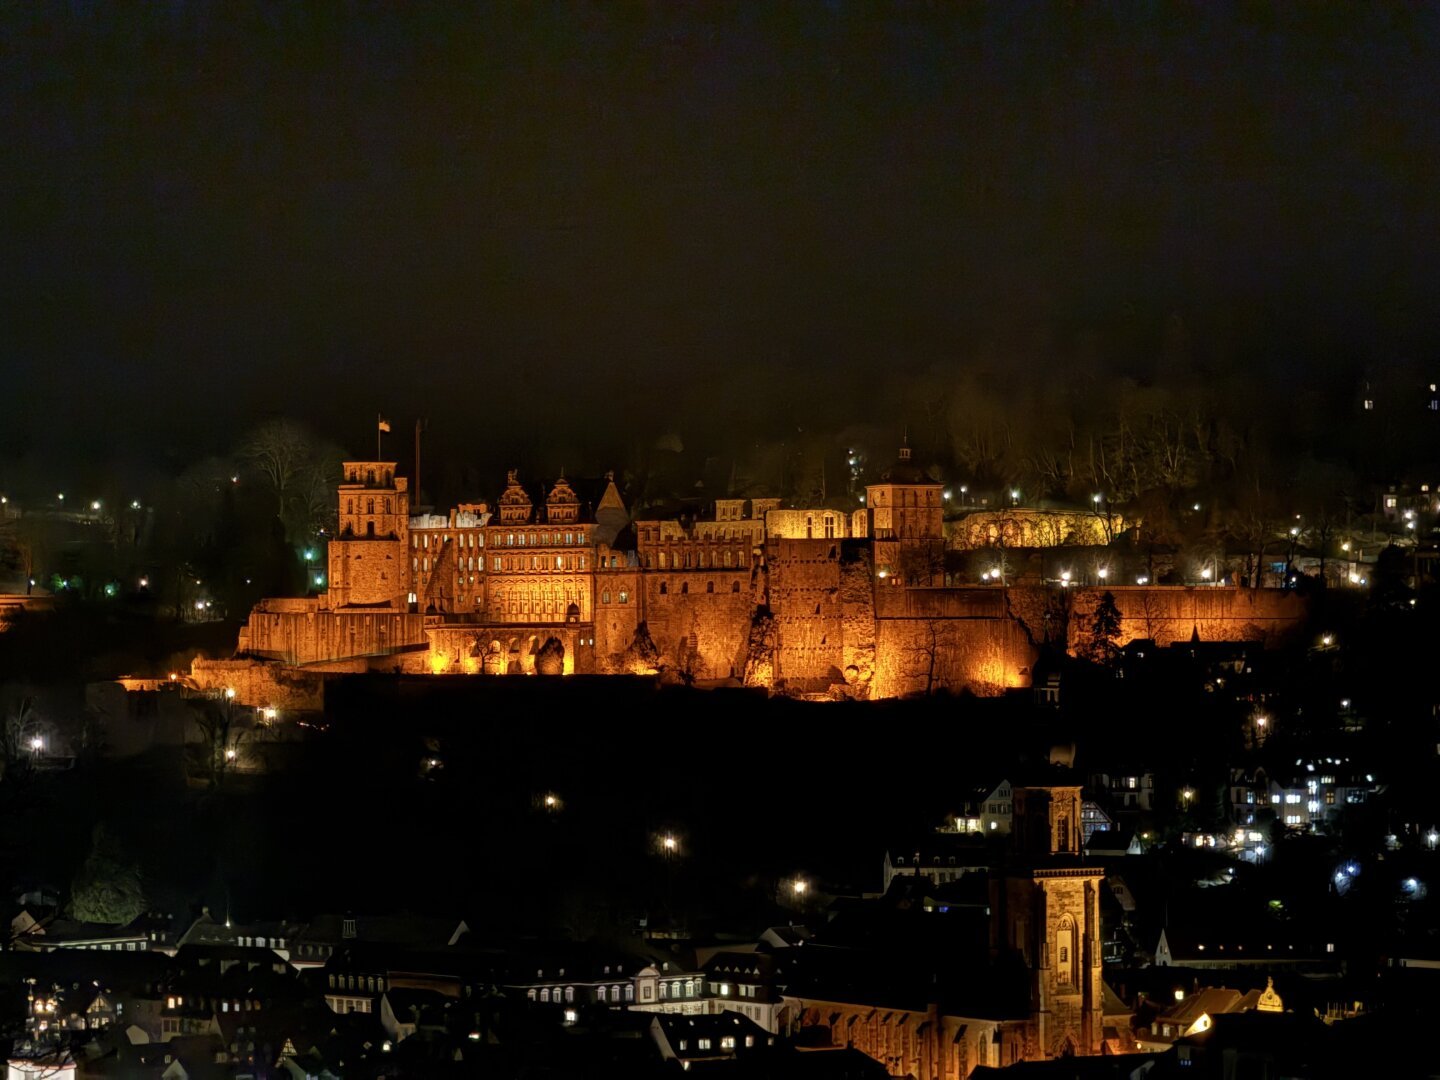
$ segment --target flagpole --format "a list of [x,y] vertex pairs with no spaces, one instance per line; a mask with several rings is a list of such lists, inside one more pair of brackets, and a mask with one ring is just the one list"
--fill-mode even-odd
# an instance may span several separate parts
[[377,446],[376,461],[381,460],[382,449],[381,444],[382,430],[381,426],[382,420],[381,414],[377,413],[377,432],[376,436],[377,442]]

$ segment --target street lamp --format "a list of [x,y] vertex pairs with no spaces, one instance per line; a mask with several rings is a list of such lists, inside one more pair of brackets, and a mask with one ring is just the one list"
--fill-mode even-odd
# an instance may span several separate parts
[[1018,489],[1012,489],[1010,492],[1010,496],[1012,501],[1012,505],[1018,505],[1021,493]]
[[1098,577],[1103,583],[1108,577],[1108,567],[1100,567],[1097,572]]

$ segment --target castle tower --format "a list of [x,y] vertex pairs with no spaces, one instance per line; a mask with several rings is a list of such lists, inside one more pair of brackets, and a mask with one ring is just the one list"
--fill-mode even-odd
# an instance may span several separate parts
[[409,587],[407,551],[409,531],[409,503],[408,478],[396,476],[396,462],[344,462],[342,483],[338,487],[338,536],[329,544],[329,606],[335,608],[358,606],[404,607]]
[[909,445],[903,445],[895,462],[881,473],[879,482],[866,487],[866,505],[869,510],[869,535],[873,538],[875,567],[882,583],[897,585],[934,585],[943,582],[943,485],[931,479],[913,462]]
[[522,525],[530,522],[534,506],[529,496],[517,480],[517,470],[512,469],[507,472],[507,485],[499,500],[499,524],[504,525]]
[[1012,851],[1004,867],[991,880],[992,907],[991,944],[993,954],[1016,956],[1026,966],[1033,1019],[1025,1058],[1037,1060],[1072,1054],[1097,1054],[1101,1052],[1103,1012],[1099,913],[1103,868],[1085,863],[1081,854],[1081,790],[1078,784],[1048,783],[1013,787]]

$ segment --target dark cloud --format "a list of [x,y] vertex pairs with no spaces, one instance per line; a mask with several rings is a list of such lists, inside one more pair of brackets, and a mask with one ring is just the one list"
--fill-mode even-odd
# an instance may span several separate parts
[[375,411],[431,415],[442,454],[503,455],[558,441],[601,456],[669,427],[717,440],[747,424],[778,431],[802,415],[839,424],[903,407],[895,380],[1041,327],[1068,357],[1083,335],[1102,363],[1145,372],[1178,314],[1200,354],[1223,353],[1289,379],[1320,366],[1415,354],[1436,331],[1437,182],[1440,178],[1440,16],[1433,7],[978,5],[496,5],[296,5],[264,9],[179,3],[142,12],[90,5],[8,5],[0,15],[0,168],[5,226],[0,255],[7,395],[26,404],[9,442],[103,449],[117,442],[196,448],[227,439],[264,413],[295,414],[362,448]]

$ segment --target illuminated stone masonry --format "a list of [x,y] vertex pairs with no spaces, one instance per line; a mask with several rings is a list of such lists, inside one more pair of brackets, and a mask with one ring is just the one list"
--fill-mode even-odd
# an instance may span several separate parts
[[[611,474],[592,514],[564,476],[532,493],[512,469],[496,506],[477,500],[441,514],[410,514],[408,483],[392,462],[347,462],[338,494],[340,531],[328,550],[328,588],[318,597],[268,599],[256,605],[239,635],[237,656],[318,672],[372,670],[439,675],[566,674],[663,674],[689,682],[732,679],[778,691],[866,699],[945,691],[987,695],[1027,686],[1057,603],[1053,585],[944,587],[941,564],[946,543],[941,486],[914,465],[906,448],[868,489],[863,510],[781,508],[775,499],[718,499],[713,520],[631,520]],[[1293,594],[1266,590],[1148,586],[1112,588],[1121,616],[1122,643],[1136,638],[1279,641],[1304,619],[1304,602]],[[1102,590],[1078,588],[1063,593],[1071,650],[1082,644]]]

